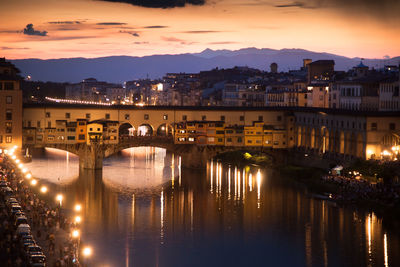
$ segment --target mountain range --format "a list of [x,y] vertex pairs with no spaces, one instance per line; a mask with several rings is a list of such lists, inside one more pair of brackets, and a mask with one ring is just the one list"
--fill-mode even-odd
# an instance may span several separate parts
[[[180,72],[194,73],[215,68],[230,68],[236,66],[246,66],[263,70],[269,70],[270,63],[277,62],[279,71],[297,70],[303,65],[303,59],[308,58],[313,60],[330,59],[335,60],[335,70],[347,70],[360,63],[361,58],[350,58],[333,54],[316,52],[300,49],[284,49],[278,50],[265,48],[261,49],[255,48],[246,48],[238,50],[215,50],[207,49],[199,53],[168,55],[155,55],[139,57],[125,56],[114,56],[94,58],[65,58],[44,60],[40,59],[26,59],[10,60],[21,70],[21,74],[25,77],[29,74],[35,81],[72,82],[78,82],[86,78],[92,77],[102,81],[121,83],[125,81],[143,78],[160,78],[167,73]],[[381,68],[385,65],[399,65],[400,57],[384,59],[364,59],[363,63],[371,68]]]

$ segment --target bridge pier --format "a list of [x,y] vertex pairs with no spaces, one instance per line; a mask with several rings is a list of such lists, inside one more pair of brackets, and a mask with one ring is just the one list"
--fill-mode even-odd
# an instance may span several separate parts
[[91,143],[91,145],[87,145],[83,146],[80,148],[78,153],[79,159],[79,165],[80,169],[91,169],[93,170],[102,169],[103,167],[104,150],[102,146],[103,145]]

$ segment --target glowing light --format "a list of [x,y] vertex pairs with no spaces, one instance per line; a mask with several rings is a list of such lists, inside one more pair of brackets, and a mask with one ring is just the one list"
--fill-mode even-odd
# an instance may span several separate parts
[[249,177],[249,190],[251,193],[252,189],[252,175],[250,172]]
[[31,185],[35,186],[37,184],[37,180],[33,179],[31,182]]
[[12,159],[15,160],[16,158],[15,154],[14,156],[13,154]]
[[72,236],[73,238],[77,238],[81,235],[80,234],[79,230],[76,229],[72,231]]
[[[17,158],[15,162],[18,164],[20,163],[20,160],[18,159]],[[1,152],[0,151],[0,153],[1,153]]]
[[76,204],[74,207],[74,209],[77,213],[78,212],[82,210],[82,206],[80,204]]
[[387,235],[385,232],[384,237],[384,266],[387,267],[389,266],[388,257],[388,250],[387,239]]
[[84,247],[82,251],[83,256],[88,257],[90,257],[92,255],[92,251],[91,247]]
[[61,206],[63,198],[63,195],[61,194],[57,194],[56,199],[58,202],[59,200],[60,206]]
[[28,170],[25,168],[23,168],[22,171],[22,173],[26,173]]
[[80,216],[76,216],[74,220],[75,223],[80,223],[82,220]]
[[103,106],[110,106],[113,104],[111,103],[106,103],[91,101],[72,100],[68,99],[61,99],[46,97],[45,99],[49,101],[55,102],[58,103],[78,104],[96,105]]
[[387,150],[384,150],[381,154],[384,156],[390,156],[393,154]]
[[32,174],[31,173],[27,173],[25,177],[28,179],[31,179],[32,178]]
[[19,163],[18,166],[21,170],[23,168],[23,164],[21,163]]
[[40,189],[40,190],[42,193],[46,193],[48,190],[46,186],[42,186]]
[[2,148],[1,150],[0,148],[0,154],[4,153],[3,152]]

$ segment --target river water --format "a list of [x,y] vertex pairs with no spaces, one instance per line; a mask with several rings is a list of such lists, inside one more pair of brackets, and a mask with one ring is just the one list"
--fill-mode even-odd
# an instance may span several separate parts
[[80,259],[92,266],[283,266],[400,266],[400,232],[390,221],[388,223],[374,213],[351,207],[339,207],[332,202],[313,198],[304,186],[282,177],[273,171],[250,166],[242,169],[217,162],[210,162],[205,172],[181,169],[180,158],[158,148],[142,147],[124,150],[118,155],[105,159],[103,172],[79,171],[78,158],[69,153],[47,148],[44,155],[35,158],[26,166],[39,181],[51,185],[48,194],[64,193],[62,206],[73,213],[72,208],[77,203],[82,204],[81,245],[91,245],[94,254],[88,259]]

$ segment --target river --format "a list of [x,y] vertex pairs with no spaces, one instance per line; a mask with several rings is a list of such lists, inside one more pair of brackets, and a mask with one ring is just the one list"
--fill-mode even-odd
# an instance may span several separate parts
[[82,205],[81,218],[81,246],[90,245],[93,249],[93,255],[87,259],[80,259],[92,266],[232,266],[400,266],[400,234],[397,228],[383,224],[384,220],[374,213],[352,207],[339,207],[331,201],[314,199],[304,186],[281,176],[270,169],[262,169],[252,166],[243,169],[213,161],[208,164],[207,170],[201,171],[181,169],[179,157],[168,153],[163,149],[143,147],[128,149],[105,160],[103,172],[95,171],[79,171],[79,159],[70,153],[49,149],[26,166],[39,181],[49,185],[49,194],[63,193],[64,197],[61,205],[72,213],[73,206],[78,203]]

